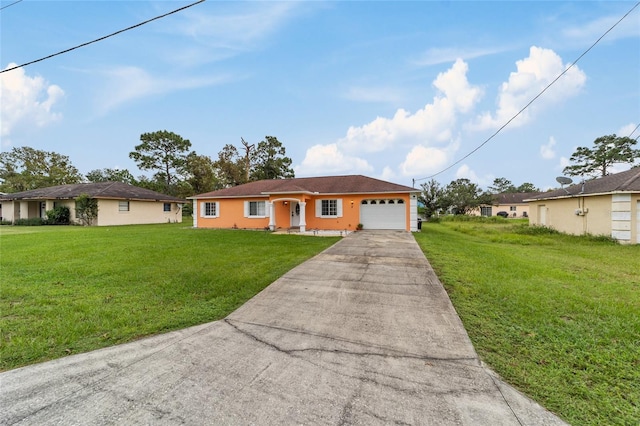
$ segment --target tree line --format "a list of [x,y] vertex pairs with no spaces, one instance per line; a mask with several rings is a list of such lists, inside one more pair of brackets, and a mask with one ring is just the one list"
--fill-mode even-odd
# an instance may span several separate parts
[[[443,212],[457,214],[466,214],[483,205],[491,205],[496,194],[542,192],[531,183],[524,183],[518,187],[506,178],[497,178],[489,188],[484,191],[468,179],[460,179],[453,181],[446,185],[442,185],[433,179],[421,185],[420,199],[424,206],[425,216],[429,218],[434,215]],[[638,141],[629,137],[619,137],[614,134],[600,137],[594,141],[593,147],[578,147],[569,160],[574,163],[564,168],[563,173],[570,176],[580,176],[585,179],[590,179],[607,175],[614,164],[634,164],[636,160],[640,158],[640,150],[634,148]]]
[[184,198],[189,196],[263,179],[277,179],[294,177],[291,158],[287,157],[284,145],[275,136],[268,136],[257,144],[251,144],[242,139],[240,148],[230,144],[225,145],[215,160],[208,156],[199,154],[191,150],[191,142],[175,133],[163,130],[140,135],[140,143],[128,154],[140,170],[151,172],[151,177],[141,175],[136,178],[129,170],[108,168],[92,170],[83,176],[66,155],[40,150],[29,147],[15,147],[8,151],[0,153],[0,192],[11,193],[59,185],[87,182],[117,181]]

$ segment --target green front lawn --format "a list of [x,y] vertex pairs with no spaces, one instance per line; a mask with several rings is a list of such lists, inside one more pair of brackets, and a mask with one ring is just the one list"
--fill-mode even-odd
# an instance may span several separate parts
[[448,292],[480,357],[505,379],[549,409],[576,425],[640,425],[640,245],[624,246],[601,240],[552,234],[540,228],[532,228],[520,221],[489,221],[423,223],[422,233],[415,235],[417,240]]
[[339,238],[289,235],[275,235],[261,231],[191,229],[185,224],[150,225],[107,227],[20,227],[0,226],[0,369],[4,370],[129,341],[142,337],[220,319],[226,316],[290,269],[335,243]]

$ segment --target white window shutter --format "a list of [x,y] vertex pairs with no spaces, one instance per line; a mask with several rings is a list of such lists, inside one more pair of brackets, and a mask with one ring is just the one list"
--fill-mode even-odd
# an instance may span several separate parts
[[315,199],[315,211],[316,217],[321,217],[322,215],[322,200],[317,199],[316,201]]
[[249,201],[244,201],[244,217],[249,217]]
[[265,201],[264,203],[265,207],[265,217],[270,217],[271,206],[269,202]]
[[337,199],[337,217],[342,217],[343,213],[343,208],[342,199]]
[[220,217],[220,202],[216,202],[215,212],[215,216],[213,217]]
[[201,202],[200,205],[200,217],[204,217],[205,215],[205,202]]

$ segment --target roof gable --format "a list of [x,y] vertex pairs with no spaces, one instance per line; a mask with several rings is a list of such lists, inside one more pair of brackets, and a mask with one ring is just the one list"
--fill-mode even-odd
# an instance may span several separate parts
[[250,182],[245,184],[192,196],[191,199],[225,197],[251,197],[282,193],[308,193],[331,194],[362,193],[386,193],[397,192],[403,193],[419,192],[415,189],[407,186],[392,183],[360,175],[347,175],[343,176],[334,176],[265,180]]
[[184,202],[185,200],[143,188],[138,187],[120,182],[99,182],[97,183],[87,183],[62,185],[2,195],[1,199],[9,200],[60,199],[73,199],[83,194],[93,198],[106,199],[144,200],[155,201],[178,202]]

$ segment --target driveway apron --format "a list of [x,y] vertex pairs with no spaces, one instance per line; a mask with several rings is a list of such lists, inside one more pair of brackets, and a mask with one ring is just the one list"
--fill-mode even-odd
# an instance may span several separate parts
[[225,319],[127,344],[0,373],[0,424],[7,425],[117,425],[246,425],[373,425],[382,424],[437,425],[518,425],[565,424],[558,418],[507,385],[482,365],[443,287],[410,233],[398,231],[365,231],[352,234],[283,276]]

